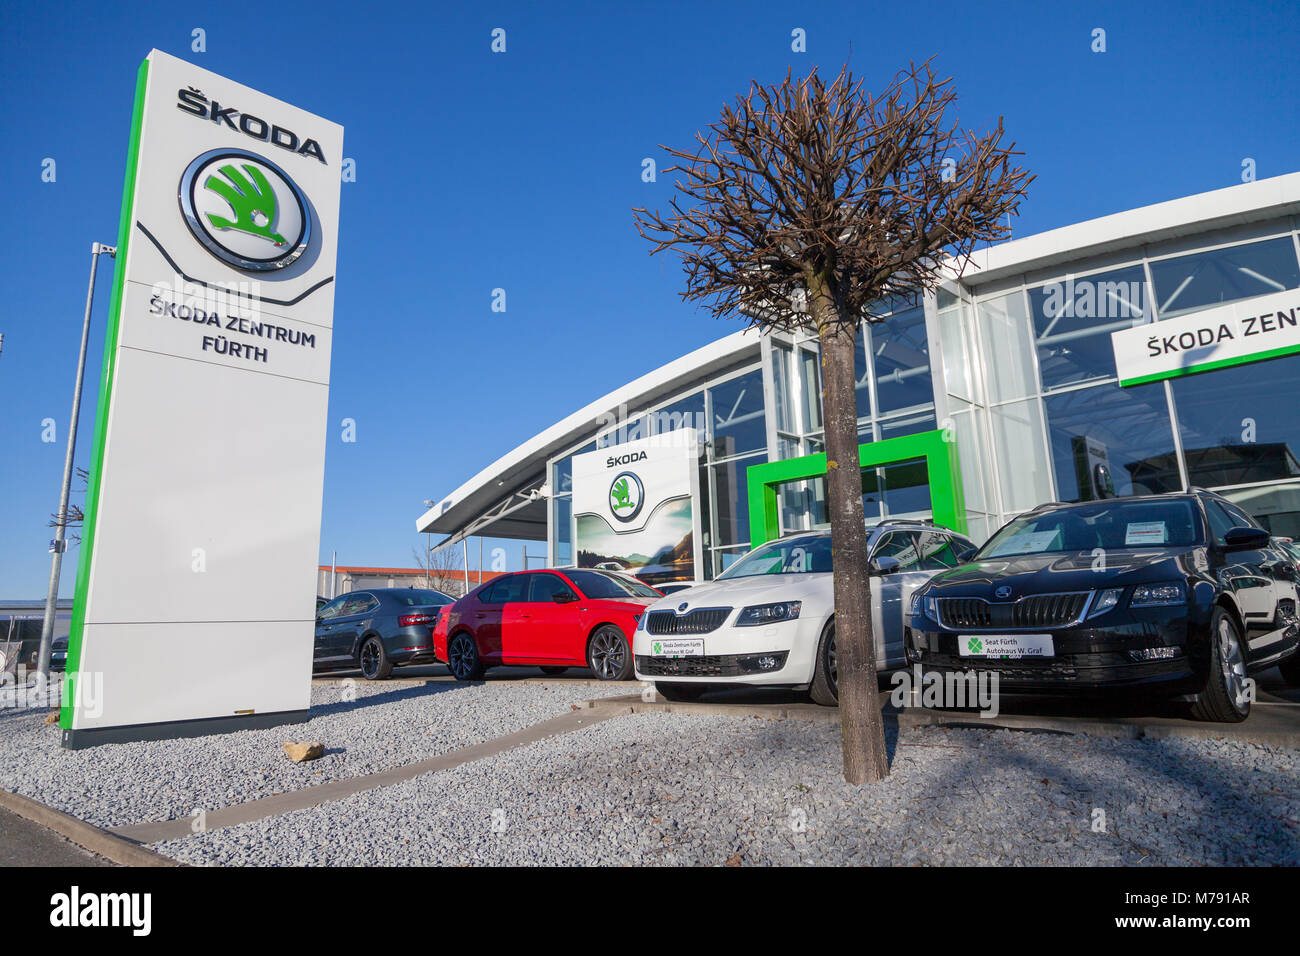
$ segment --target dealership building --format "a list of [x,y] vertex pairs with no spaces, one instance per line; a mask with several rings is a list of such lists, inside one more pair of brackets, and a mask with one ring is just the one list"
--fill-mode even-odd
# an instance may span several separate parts
[[[858,333],[857,400],[866,518],[932,518],[982,541],[1010,517],[1041,503],[1201,488],[1216,489],[1254,514],[1276,534],[1300,535],[1300,235],[1300,172],[1123,212],[979,250],[965,270],[920,301],[893,303]],[[417,531],[449,535],[449,545],[473,534],[544,542],[550,566],[601,566],[608,553],[575,540],[593,499],[613,501],[600,529],[622,536],[618,507],[633,514],[651,511],[656,490],[637,476],[642,450],[691,431],[687,452],[673,451],[690,469],[663,497],[685,501],[694,560],[663,563],[673,544],[664,538],[659,556],[632,547],[620,566],[686,569],[678,577],[712,578],[751,546],[781,533],[827,526],[818,343],[811,335],[738,331],[630,382],[507,452],[418,518]]]

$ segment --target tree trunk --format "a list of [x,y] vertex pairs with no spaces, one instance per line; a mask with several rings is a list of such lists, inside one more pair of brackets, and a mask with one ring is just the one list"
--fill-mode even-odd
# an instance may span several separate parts
[[876,672],[861,474],[859,462],[854,358],[857,321],[838,314],[837,305],[823,283],[817,281],[810,290],[814,317],[819,331],[823,377],[823,407],[827,458],[826,493],[831,526],[838,695],[845,781],[854,784],[881,781],[889,772]]

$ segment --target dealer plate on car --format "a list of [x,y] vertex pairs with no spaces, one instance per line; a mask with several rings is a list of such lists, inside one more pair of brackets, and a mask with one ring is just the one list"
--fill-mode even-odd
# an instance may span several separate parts
[[652,656],[659,657],[688,657],[704,655],[704,638],[676,638],[674,639],[657,639],[652,641],[651,648]]
[[959,636],[958,641],[959,652],[962,657],[985,657],[1009,659],[1054,657],[1053,637],[1049,634],[968,634]]

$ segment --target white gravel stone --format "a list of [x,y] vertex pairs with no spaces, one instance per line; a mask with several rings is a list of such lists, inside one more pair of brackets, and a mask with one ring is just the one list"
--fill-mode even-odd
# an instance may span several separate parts
[[[318,683],[312,687],[312,718],[304,724],[188,739],[105,745],[75,752],[61,749],[59,727],[43,723],[49,707],[0,708],[0,787],[23,794],[99,826],[109,827],[188,816],[200,808],[208,811],[278,793],[398,767],[508,734],[565,712],[591,698],[637,692],[637,683],[588,684],[501,682],[487,684],[358,682]],[[320,740],[326,755],[314,761],[296,764],[287,759],[281,747],[285,740]],[[356,700],[343,699],[350,688]]]
[[[351,865],[403,864],[940,864],[1027,865],[1300,864],[1300,751],[1217,740],[1126,740],[1003,731],[925,728],[889,732],[893,773],[881,786],[850,787],[841,780],[838,726],[808,722],[656,713],[625,716],[515,750],[310,809],[154,846],[161,852],[195,864]],[[461,718],[477,727],[482,715],[468,710]]]

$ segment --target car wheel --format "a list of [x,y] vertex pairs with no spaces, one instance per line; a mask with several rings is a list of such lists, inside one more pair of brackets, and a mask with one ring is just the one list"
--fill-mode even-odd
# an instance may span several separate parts
[[387,679],[391,674],[393,665],[387,654],[382,640],[377,636],[372,636],[364,641],[359,654],[360,669],[364,678],[371,681]]
[[632,675],[633,669],[632,655],[626,637],[618,627],[611,625],[601,625],[589,639],[587,655],[588,665],[599,680],[606,681],[626,680]]
[[838,675],[835,642],[835,624],[833,618],[825,628],[817,648],[813,680],[808,694],[815,703],[825,706],[838,706],[837,679]]
[[680,702],[689,702],[697,700],[710,689],[710,685],[704,684],[665,683],[655,682],[655,693],[669,701]]
[[462,631],[452,636],[448,644],[448,668],[456,679],[462,681],[475,681],[481,679],[485,670],[474,640],[470,634]]
[[1289,687],[1300,688],[1300,647],[1294,654],[1280,663],[1278,668],[1284,681]]
[[1211,620],[1209,659],[1205,685],[1193,700],[1191,714],[1197,720],[1219,722],[1241,722],[1249,715],[1251,703],[1246,696],[1247,674],[1240,632],[1232,617],[1221,608],[1215,608]]
[[568,667],[562,666],[541,666],[540,669],[543,673],[548,675],[553,676],[565,673],[568,669]]

